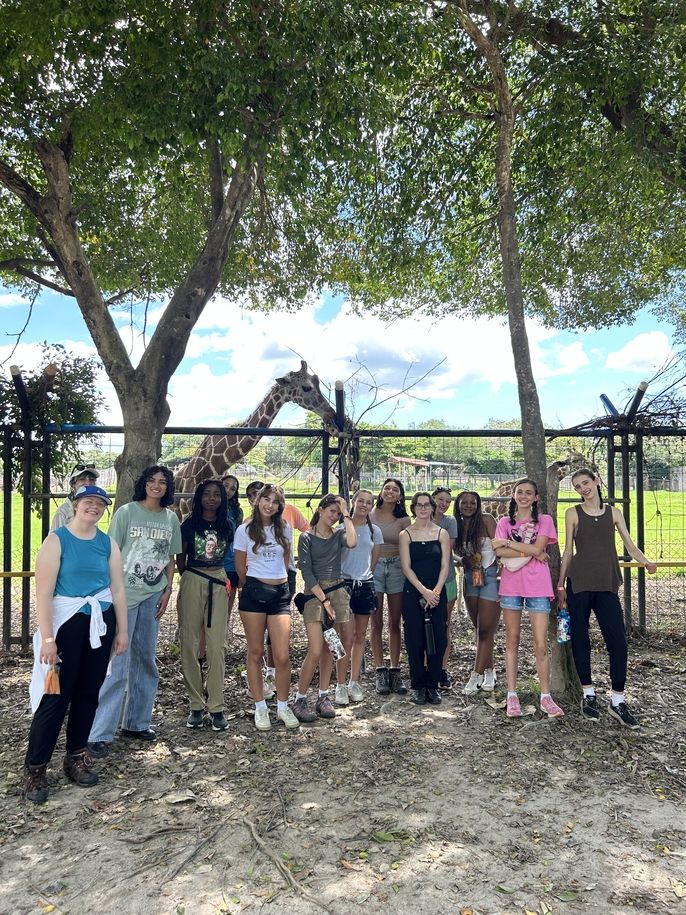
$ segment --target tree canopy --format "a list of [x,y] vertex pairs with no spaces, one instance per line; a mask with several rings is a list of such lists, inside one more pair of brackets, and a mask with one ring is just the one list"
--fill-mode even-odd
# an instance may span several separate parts
[[559,6],[542,2],[517,4],[448,1],[429,5],[433,16],[415,49],[415,77],[388,100],[393,128],[376,140],[379,162],[366,188],[359,183],[342,230],[349,238],[346,271],[359,306],[395,311],[399,308],[501,314],[506,310],[499,251],[494,170],[497,107],[485,63],[476,54],[459,23],[456,9],[467,7],[485,29],[492,27],[508,72],[518,117],[512,156],[526,312],[558,327],[598,326],[631,320],[637,308],[656,301],[676,309],[683,292],[684,250],[685,126],[683,85],[686,81],[686,38],[684,5],[633,2],[587,3]]

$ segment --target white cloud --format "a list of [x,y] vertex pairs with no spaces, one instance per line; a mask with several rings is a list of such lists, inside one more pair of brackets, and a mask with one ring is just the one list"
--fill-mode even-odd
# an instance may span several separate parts
[[[483,385],[495,395],[506,385],[516,385],[509,331],[504,321],[483,318],[469,319],[450,316],[435,320],[407,318],[388,322],[373,316],[355,317],[344,304],[330,320],[322,320],[322,301],[310,301],[296,313],[266,313],[243,310],[238,305],[219,298],[209,303],[185,350],[187,360],[203,360],[191,368],[182,366],[170,385],[172,424],[223,423],[245,419],[279,375],[297,367],[301,356],[326,384],[355,375],[357,416],[370,403],[370,384],[379,385],[379,398],[392,398],[365,419],[379,422],[386,419],[399,399],[396,421],[415,408],[414,398],[442,402],[445,414],[458,415],[472,385]],[[562,347],[556,340],[557,332],[530,322],[528,330],[534,370],[539,381],[573,373],[588,362],[581,340]],[[302,411],[293,407],[289,416],[294,423],[302,420]],[[276,420],[278,425],[290,424],[285,409]],[[414,383],[409,395],[393,396]]]
[[0,293],[0,308],[9,308],[22,305],[24,306],[28,306],[28,300],[17,293]]
[[605,363],[606,368],[618,370],[627,370],[637,372],[644,372],[652,374],[673,357],[674,353],[666,334],[660,331],[652,331],[639,334],[627,343],[619,350],[608,354]]

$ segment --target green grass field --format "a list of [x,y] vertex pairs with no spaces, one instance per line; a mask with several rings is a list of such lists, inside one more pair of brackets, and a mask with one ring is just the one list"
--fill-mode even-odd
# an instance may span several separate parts
[[[649,558],[659,561],[683,561],[686,557],[686,493],[659,491],[645,493],[645,551]],[[20,495],[15,493],[12,497],[11,539],[12,543],[12,572],[21,569],[22,519],[22,503]],[[31,550],[32,564],[41,542],[41,521],[37,515],[32,514]],[[564,513],[571,503],[559,502],[557,516],[558,528],[562,546],[564,539]],[[630,510],[630,521],[632,536],[636,535],[636,504],[633,500]],[[308,519],[312,510],[307,508],[305,499],[291,499]],[[4,541],[5,529],[2,500],[0,500],[0,545]],[[560,498],[577,499],[572,491],[560,490]],[[670,574],[686,574],[686,569],[671,569]],[[247,500],[242,500],[244,512],[248,510]],[[59,503],[52,502],[51,513],[55,511]],[[482,498],[488,498],[491,492],[482,492]],[[106,529],[108,515],[106,514],[102,527]]]

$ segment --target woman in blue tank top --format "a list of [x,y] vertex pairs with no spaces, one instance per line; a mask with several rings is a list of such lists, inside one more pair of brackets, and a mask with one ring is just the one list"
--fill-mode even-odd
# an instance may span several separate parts
[[[38,553],[35,570],[38,629],[34,635],[34,670],[30,690],[32,708],[34,712],[25,764],[25,797],[36,803],[44,802],[48,795],[47,766],[51,758],[68,708],[69,716],[66,732],[66,753],[63,766],[66,776],[83,788],[96,784],[98,777],[87,749],[87,742],[97,707],[99,690],[104,680],[113,644],[115,654],[123,654],[128,647],[127,606],[119,547],[96,527],[111,501],[104,490],[96,486],[83,486],[73,495],[74,518],[65,526],[49,534]],[[59,663],[59,693],[44,694],[45,672]]]

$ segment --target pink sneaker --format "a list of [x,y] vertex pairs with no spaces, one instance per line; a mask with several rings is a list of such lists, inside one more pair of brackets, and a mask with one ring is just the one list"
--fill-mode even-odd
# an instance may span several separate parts
[[520,702],[517,696],[508,696],[507,699],[506,715],[509,717],[518,717],[522,716]]
[[540,706],[542,711],[546,713],[550,717],[560,717],[564,715],[564,711],[558,706],[550,696],[546,696],[541,698]]

